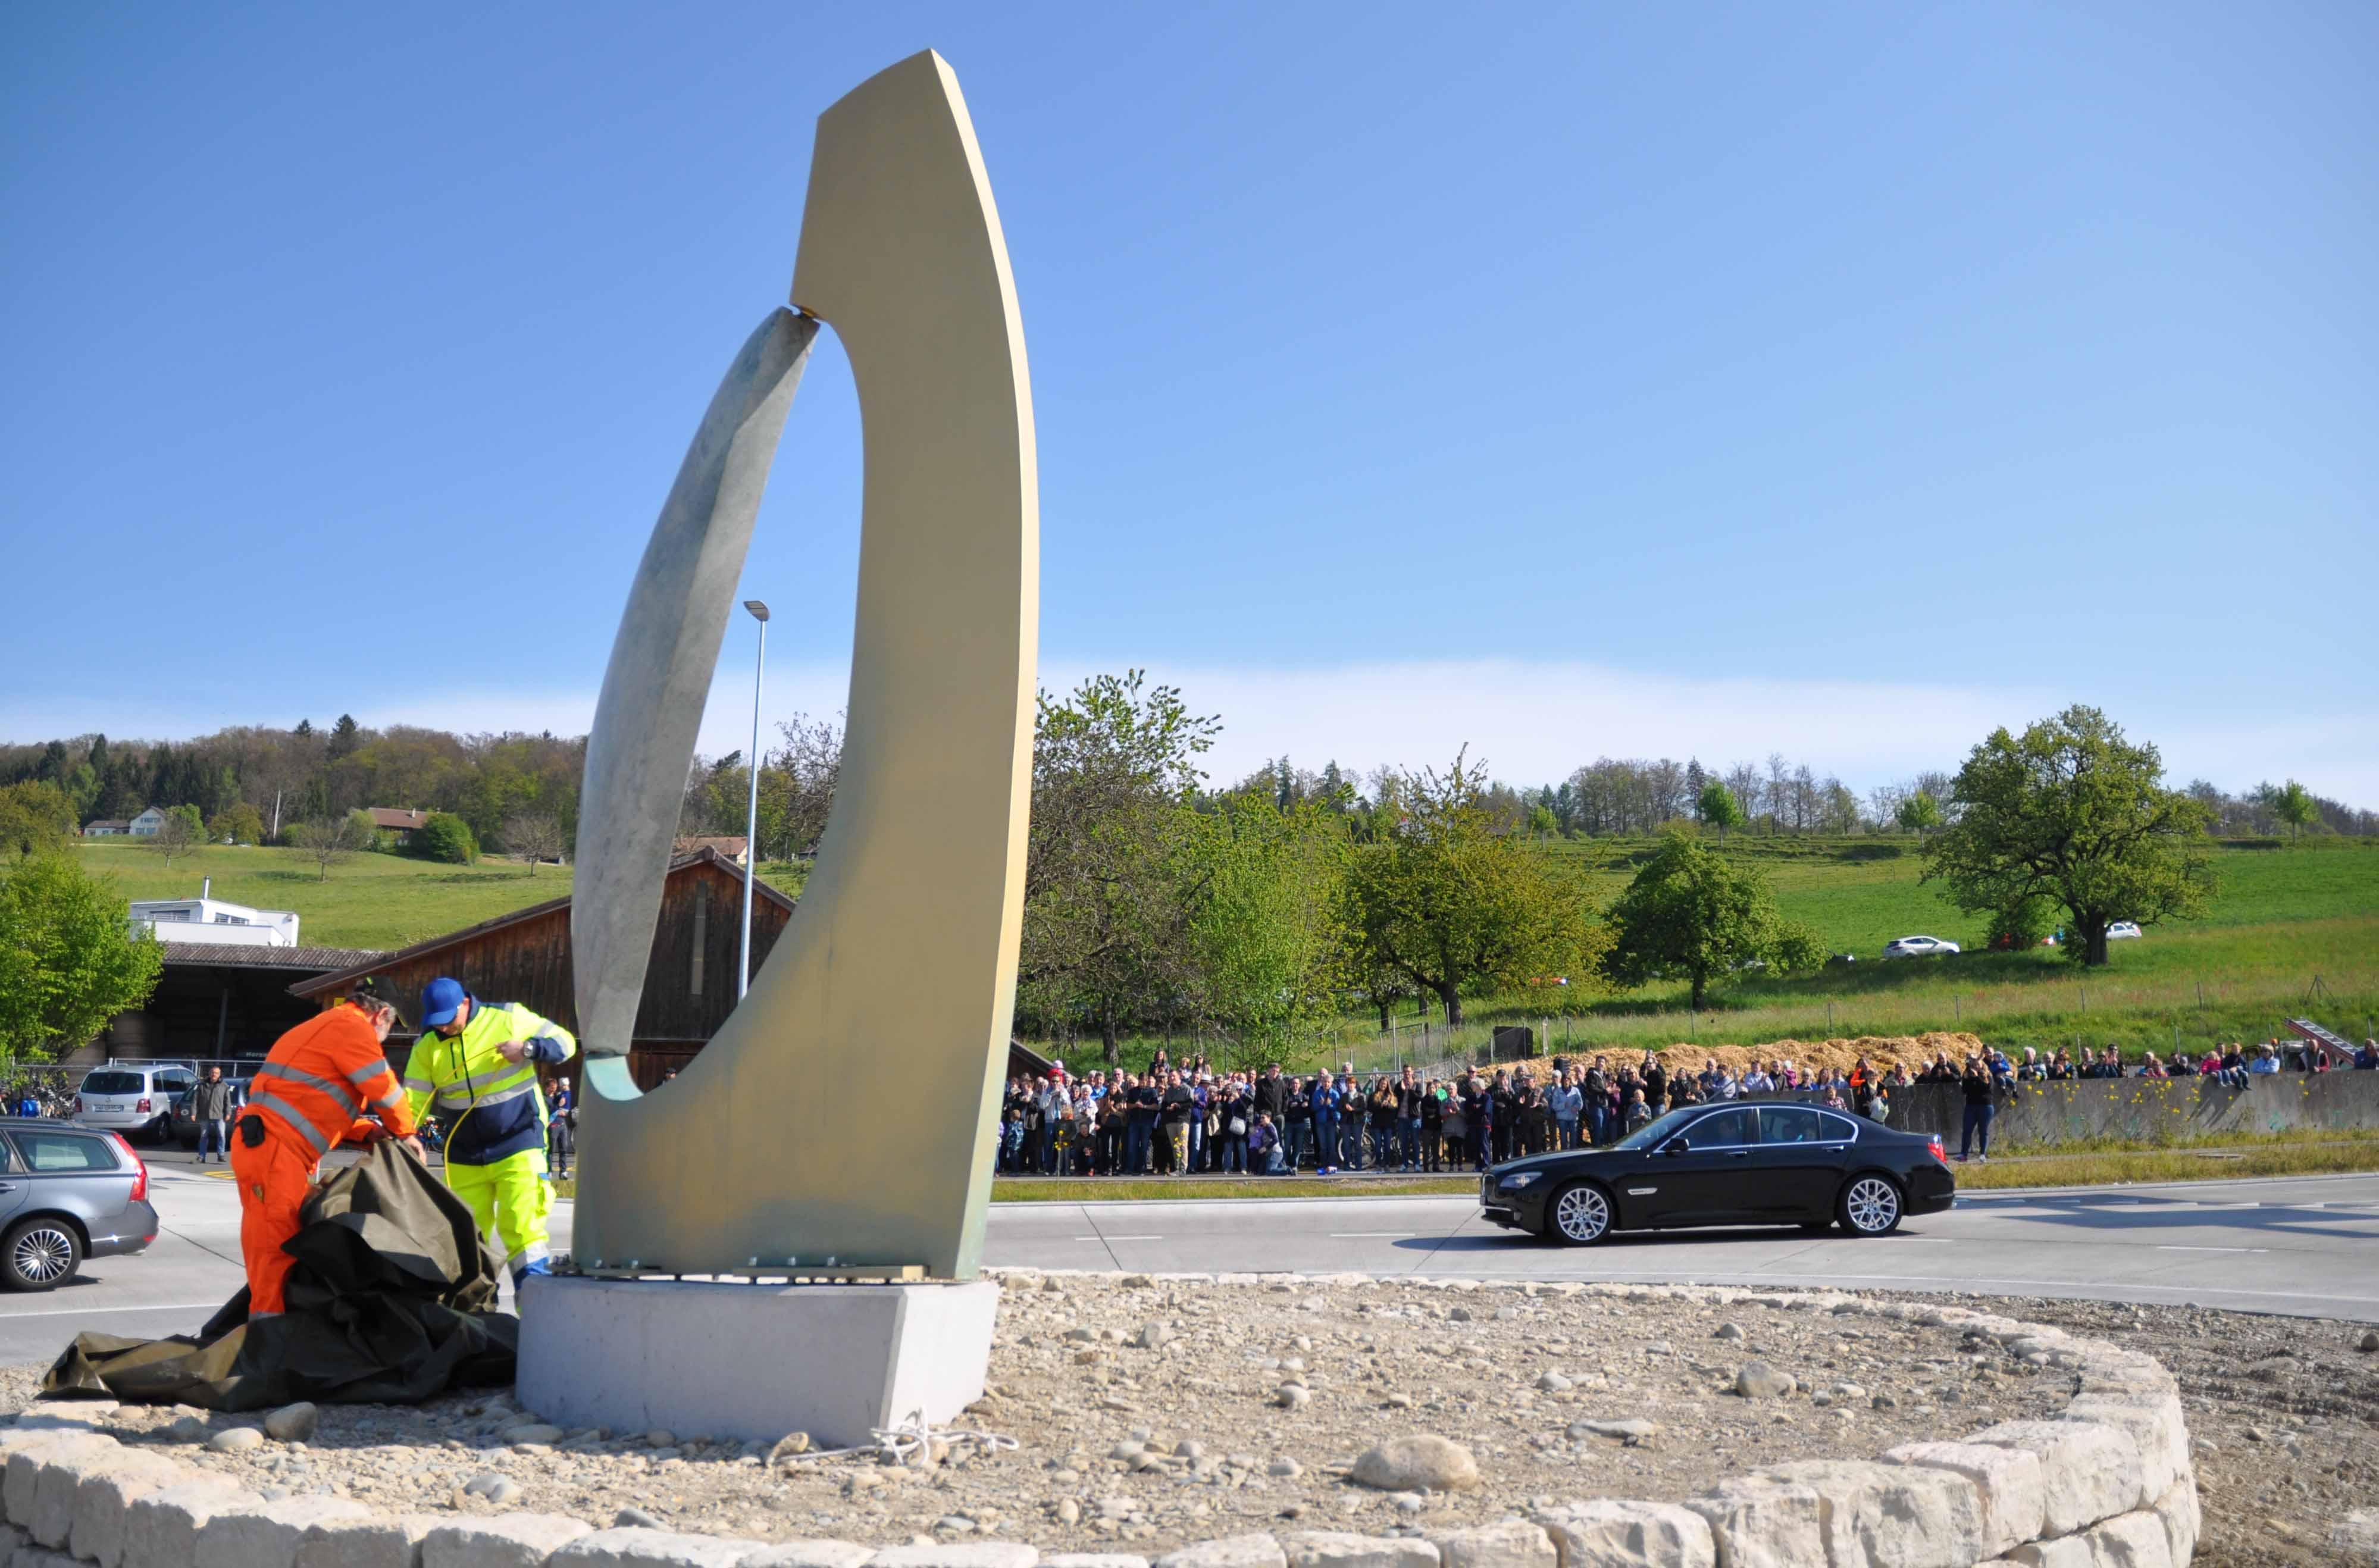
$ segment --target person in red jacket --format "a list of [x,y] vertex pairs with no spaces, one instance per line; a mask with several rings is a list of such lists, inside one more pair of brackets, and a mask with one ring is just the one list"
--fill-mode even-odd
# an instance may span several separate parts
[[300,1213],[323,1155],[345,1141],[375,1142],[395,1136],[417,1157],[422,1152],[407,1095],[386,1059],[384,1043],[397,1015],[368,979],[320,1014],[291,1030],[276,1042],[250,1084],[247,1108],[236,1124],[231,1164],[242,1203],[241,1240],[249,1285],[249,1320],[276,1316],[284,1309],[284,1285],[294,1260],[282,1248],[300,1226]]

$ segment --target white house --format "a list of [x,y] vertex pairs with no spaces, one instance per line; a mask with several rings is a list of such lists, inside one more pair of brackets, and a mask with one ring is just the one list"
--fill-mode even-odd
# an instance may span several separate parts
[[298,944],[299,917],[295,911],[258,910],[211,899],[211,878],[202,887],[201,897],[187,899],[135,900],[129,906],[131,930],[136,938],[144,929],[154,933],[159,941],[182,944],[248,945],[295,948]]
[[141,837],[156,836],[166,818],[166,813],[162,809],[153,805],[145,809],[128,822],[129,836]]
[[84,826],[83,833],[86,838],[127,836],[131,824],[127,819],[95,819]]

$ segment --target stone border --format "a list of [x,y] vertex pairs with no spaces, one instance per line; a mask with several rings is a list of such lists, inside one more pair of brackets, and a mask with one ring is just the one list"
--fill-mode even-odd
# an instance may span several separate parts
[[[2051,1327],[1956,1307],[1874,1301],[1857,1296],[1711,1287],[1431,1279],[1410,1283],[1457,1292],[1505,1290],[1877,1316],[1953,1329],[2034,1364],[2073,1371],[2079,1390],[2057,1419],[2001,1422],[1950,1441],[1907,1443],[1871,1460],[1798,1460],[1725,1478],[1683,1505],[1607,1499],[1578,1500],[1486,1526],[1401,1537],[1311,1531],[1241,1535],[1189,1545],[1154,1560],[1125,1553],[1043,1553],[1025,1542],[979,1541],[873,1548],[833,1539],[770,1543],[643,1528],[601,1529],[561,1514],[382,1515],[353,1501],[309,1495],[274,1501],[93,1429],[103,1407],[68,1405],[23,1415],[0,1433],[0,1568],[2189,1568],[2199,1531],[2200,1505],[2177,1381],[2153,1357]],[[1126,1283],[1256,1284],[1271,1275],[1129,1275]],[[1078,1271],[996,1271],[1020,1283]],[[1313,1283],[1373,1284],[1371,1275],[1342,1275]]]

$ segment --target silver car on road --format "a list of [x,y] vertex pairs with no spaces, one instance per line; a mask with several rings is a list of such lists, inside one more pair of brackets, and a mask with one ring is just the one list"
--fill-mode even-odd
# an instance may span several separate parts
[[48,1291],[72,1278],[83,1259],[139,1253],[153,1241],[159,1230],[158,1215],[148,1200],[149,1172],[128,1143],[116,1133],[49,1119],[0,1116],[0,1285],[17,1291]]

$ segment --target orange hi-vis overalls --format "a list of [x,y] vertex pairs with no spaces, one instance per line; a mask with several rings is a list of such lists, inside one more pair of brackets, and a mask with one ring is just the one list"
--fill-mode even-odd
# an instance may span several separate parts
[[[294,1260],[282,1248],[300,1228],[300,1212],[322,1156],[349,1137],[362,1138],[380,1125],[398,1137],[413,1134],[417,1126],[405,1092],[391,1068],[374,1027],[360,1009],[344,1001],[281,1036],[254,1077],[232,1149],[231,1164],[242,1201],[241,1240],[249,1285],[251,1320],[283,1311],[284,1279]],[[379,1123],[363,1118],[367,1108],[378,1114]]]

